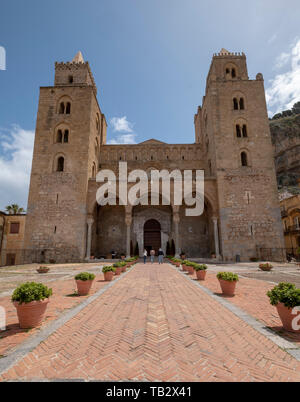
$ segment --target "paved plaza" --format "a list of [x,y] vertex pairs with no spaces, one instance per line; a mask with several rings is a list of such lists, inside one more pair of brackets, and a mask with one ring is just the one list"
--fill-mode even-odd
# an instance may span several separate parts
[[[72,279],[62,279],[53,286],[54,293],[48,309],[51,319],[47,319],[41,330],[23,331],[21,343],[8,346],[4,332],[0,344],[7,343],[0,364],[0,381],[17,380],[49,380],[64,379],[118,381],[122,380],[143,381],[300,381],[300,362],[297,358],[300,342],[299,335],[291,335],[282,330],[274,307],[270,306],[265,292],[274,285],[264,280],[243,277],[243,272],[247,274],[249,270],[242,265],[234,267],[242,276],[238,284],[236,297],[232,298],[222,298],[215,275],[217,270],[226,270],[225,266],[211,266],[207,275],[207,280],[200,285],[196,278],[188,276],[166,262],[162,265],[137,263],[130,271],[108,284],[104,282],[102,274],[97,275],[91,295],[81,298],[72,295]],[[295,357],[285,349],[285,341],[296,351]],[[266,334],[253,324],[249,317],[271,335]],[[16,322],[15,312],[10,308],[11,320]],[[242,312],[239,317],[234,308]],[[93,265],[90,269],[96,271],[97,267]],[[296,264],[291,270],[297,272]],[[58,326],[59,317],[64,318]],[[32,346],[22,348],[27,343]],[[57,310],[60,303],[60,314]],[[282,270],[279,266],[275,271]],[[1,301],[7,300],[7,295]]]

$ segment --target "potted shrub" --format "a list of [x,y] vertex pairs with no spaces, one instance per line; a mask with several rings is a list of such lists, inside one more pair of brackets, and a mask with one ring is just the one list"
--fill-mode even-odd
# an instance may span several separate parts
[[119,262],[112,265],[114,266],[116,270],[115,271],[115,275],[120,275],[122,271],[122,266],[123,268],[122,262]]
[[37,270],[38,273],[45,273],[49,272],[50,268],[46,266],[40,266]]
[[116,270],[117,269],[113,266],[104,266],[102,269],[103,274],[104,272],[104,280],[107,281],[112,281],[114,274]]
[[181,259],[184,260],[186,259],[186,254],[183,250],[180,255]]
[[52,289],[40,283],[32,282],[29,282],[22,284],[17,288],[13,292],[11,300],[16,308],[19,322],[20,328],[32,328],[36,327],[40,325],[43,319],[49,300],[49,298],[52,294]]
[[295,307],[300,306],[300,289],[295,286],[294,284],[281,282],[277,285],[271,290],[267,292],[267,296],[269,297],[271,305],[275,305],[279,316],[281,320],[284,329],[293,332],[300,333],[300,329],[293,327],[293,321],[299,324],[298,316],[300,316],[300,310],[294,310]]
[[184,260],[183,263],[183,267],[184,267],[183,269],[188,272],[188,274],[192,275],[194,272],[194,263],[188,260]]
[[207,265],[203,264],[194,264],[194,268],[196,272],[197,279],[200,280],[205,280],[206,275]]
[[263,271],[270,271],[273,267],[270,263],[266,262],[268,263],[263,263],[259,264],[259,268]]
[[126,254],[123,252],[121,252],[121,259],[124,260],[125,260]]
[[88,294],[90,290],[94,279],[95,279],[95,275],[91,273],[85,272],[81,272],[75,276],[75,280],[77,285],[78,294],[81,296],[87,295]]
[[219,272],[217,275],[222,291],[223,294],[226,295],[230,296],[234,296],[236,284],[239,279],[237,274],[235,274],[231,272]]

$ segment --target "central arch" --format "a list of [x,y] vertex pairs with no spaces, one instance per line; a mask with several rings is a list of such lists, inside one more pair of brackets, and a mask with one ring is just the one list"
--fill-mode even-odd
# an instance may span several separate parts
[[161,246],[161,226],[159,222],[155,219],[150,219],[145,222],[144,227],[144,247],[147,251],[149,256],[152,247],[155,251],[156,255],[158,255],[158,251]]

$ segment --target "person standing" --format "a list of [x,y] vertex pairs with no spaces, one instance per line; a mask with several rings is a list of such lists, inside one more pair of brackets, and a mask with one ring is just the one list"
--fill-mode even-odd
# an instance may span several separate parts
[[158,256],[158,260],[159,264],[162,264],[163,262],[164,253],[162,249],[160,248],[159,247]]
[[147,255],[147,251],[145,248],[144,250],[143,256],[144,260],[144,264],[146,264]]
[[155,251],[152,247],[150,253],[151,263],[153,264],[154,261]]

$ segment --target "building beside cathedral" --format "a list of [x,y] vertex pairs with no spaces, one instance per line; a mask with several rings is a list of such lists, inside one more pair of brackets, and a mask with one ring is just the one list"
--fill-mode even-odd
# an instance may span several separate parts
[[[24,242],[27,262],[36,260],[38,254],[42,262],[52,260],[56,262],[81,261],[92,256],[96,258],[109,256],[112,252],[130,254],[137,246],[141,255],[145,249],[162,247],[166,252],[167,242],[174,242],[177,255],[182,250],[188,257],[210,258],[212,254],[222,261],[235,261],[237,257],[244,261],[254,258],[263,258],[263,251],[272,249],[276,259],[276,251],[284,247],[283,235],[274,164],[274,158],[266,106],[263,77],[260,73],[253,79],[249,79],[245,55],[222,50],[213,56],[206,82],[205,96],[194,117],[195,131],[195,142],[191,144],[168,144],[155,139],[132,145],[107,145],[107,123],[97,98],[97,88],[89,65],[79,52],[71,62],[55,64],[55,79],[53,87],[40,87],[40,92]],[[185,215],[185,205],[143,205],[131,206],[113,205],[99,206],[96,200],[96,192],[101,184],[96,181],[96,174],[101,169],[111,169],[117,174],[120,161],[127,161],[129,172],[134,169],[142,169],[150,173],[151,169],[184,170],[204,169],[205,173],[205,200],[204,211],[201,216],[191,217]]]

